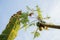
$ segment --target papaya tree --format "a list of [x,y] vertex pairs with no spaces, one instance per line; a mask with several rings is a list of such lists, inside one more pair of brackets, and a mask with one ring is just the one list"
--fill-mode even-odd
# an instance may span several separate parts
[[[28,27],[29,29],[29,26],[33,25],[36,26],[37,26],[37,27],[36,31],[32,32],[34,33],[34,38],[38,37],[40,34],[38,31],[38,30],[41,31],[44,29],[48,29],[48,27],[52,28],[56,28],[60,29],[60,25],[56,25],[46,24],[46,22],[42,19],[46,19],[44,18],[43,17],[41,11],[39,7],[40,6],[36,6],[36,10],[35,10],[30,9],[27,5],[27,9],[31,11],[34,11],[32,12],[28,13],[30,12],[25,12],[19,11],[15,14],[12,15],[7,25],[6,24],[6,28],[5,28],[0,36],[0,40],[14,40],[17,35],[19,30],[23,28],[27,29]],[[29,15],[31,17],[34,13],[36,11],[38,13],[35,13],[39,15],[36,17],[37,21],[36,23],[32,23],[35,22],[34,20],[31,24],[29,21],[31,21],[29,19]],[[49,19],[51,17],[46,17]],[[35,24],[36,24],[37,25],[35,25]]]

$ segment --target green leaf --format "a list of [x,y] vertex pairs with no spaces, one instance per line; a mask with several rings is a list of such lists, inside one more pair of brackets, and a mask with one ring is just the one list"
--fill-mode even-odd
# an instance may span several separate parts
[[41,11],[38,5],[37,4],[36,8],[38,15],[39,20],[42,20],[43,18]]
[[28,25],[26,24],[24,24],[24,30],[26,31],[28,27]]
[[40,36],[40,33],[39,32],[35,32],[34,37],[35,38]]
[[29,6],[26,6],[27,10],[31,10]]
[[22,13],[21,18],[21,23],[24,24],[28,22],[29,21],[28,18],[28,13]]

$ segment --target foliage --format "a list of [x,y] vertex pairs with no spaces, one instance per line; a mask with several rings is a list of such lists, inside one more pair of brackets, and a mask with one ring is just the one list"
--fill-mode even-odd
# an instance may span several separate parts
[[[21,26],[22,23],[24,25],[21,27],[26,29],[30,27],[29,26],[35,25],[35,23],[29,23],[29,18],[28,20],[29,13],[28,12],[24,12],[18,11],[17,13],[12,16],[11,17],[8,24],[7,24],[6,28],[2,33],[0,36],[0,39],[3,40],[14,40],[14,39],[17,35],[19,29],[21,29],[20,25]],[[37,5],[36,8],[36,12],[37,10],[39,20],[42,20],[43,19],[42,16],[40,9]],[[39,37],[40,33],[38,31],[37,33],[37,29],[34,33],[34,38]],[[27,9],[30,10],[32,10],[28,7],[27,5]]]
[[28,19],[28,12],[26,13],[22,13],[20,17],[21,21],[21,23],[25,25],[29,20]]
[[39,34],[38,29],[37,27],[36,31],[32,32],[34,34],[34,38],[32,39],[34,39],[40,36],[40,32]]
[[41,20],[43,19],[41,12],[41,11],[38,5],[36,6],[36,10],[38,14],[38,19]]
[[40,35],[40,33],[39,32],[35,32],[34,34],[34,38],[41,36]]
[[14,39],[17,35],[17,33],[20,27],[20,23],[19,16],[21,16],[17,14],[19,13],[15,14],[12,16],[11,17],[9,22],[6,27],[6,28],[2,33],[0,36],[0,40],[14,40]]

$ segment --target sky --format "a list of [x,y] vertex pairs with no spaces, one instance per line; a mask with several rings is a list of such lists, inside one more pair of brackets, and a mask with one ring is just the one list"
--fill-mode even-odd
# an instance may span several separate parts
[[[5,28],[8,23],[11,16],[18,11],[21,10],[24,12],[26,11],[26,6],[30,6],[28,7],[33,8],[35,9],[36,5],[40,5],[39,6],[44,17],[48,16],[47,15],[51,17],[48,21],[47,19],[47,23],[51,23],[55,24],[60,25],[60,0],[0,0],[0,35]],[[55,29],[49,28],[49,30],[44,30],[40,32],[40,37],[39,37],[34,40],[60,40],[60,30],[59,29]],[[31,34],[32,30],[37,29],[35,27],[33,28],[31,27],[27,29],[27,31],[22,30],[24,29],[20,30],[19,31],[17,37],[16,36],[15,40],[33,40],[33,34]]]

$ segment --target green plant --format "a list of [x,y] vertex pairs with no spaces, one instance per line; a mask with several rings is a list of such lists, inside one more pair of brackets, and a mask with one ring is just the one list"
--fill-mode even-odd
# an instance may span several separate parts
[[[32,13],[19,11],[15,14],[12,16],[11,17],[8,24],[7,25],[5,29],[0,36],[0,40],[14,40],[15,36],[16,37],[19,30],[20,29],[25,28],[26,29],[33,25],[35,26],[37,26],[37,27],[36,31],[32,32],[34,34],[34,38],[39,37],[40,33],[38,32],[38,28],[41,32],[42,28],[46,27],[44,26],[49,26],[53,28],[52,26],[55,26],[53,27],[57,28],[56,25],[48,25],[44,23],[47,23],[42,20],[44,19],[41,13],[41,11],[39,7],[37,6],[36,5],[36,10],[35,10],[31,10],[27,5],[27,8],[29,11],[33,11]],[[34,13],[36,11],[37,11],[37,15],[38,14],[37,18],[36,18],[38,22],[34,23],[36,21],[34,21],[30,23],[29,21],[30,21],[28,17],[30,16],[31,17]],[[59,25],[58,28],[60,28]],[[22,28],[21,26],[22,24]],[[48,16],[48,18],[49,18],[49,17]],[[35,25],[35,24],[36,24],[37,25]]]

